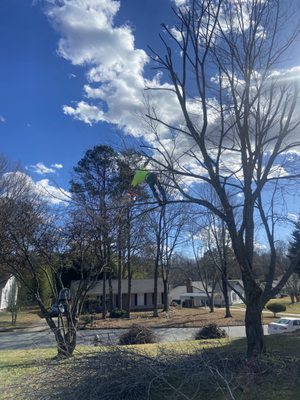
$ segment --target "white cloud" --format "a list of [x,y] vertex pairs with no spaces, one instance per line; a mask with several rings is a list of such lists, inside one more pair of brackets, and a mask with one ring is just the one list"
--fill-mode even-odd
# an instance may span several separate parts
[[297,222],[299,219],[299,214],[292,213],[288,213],[287,216],[288,219],[293,222]]
[[[87,82],[84,88],[84,98],[72,105],[64,105],[63,110],[65,114],[91,125],[101,121],[115,124],[126,133],[135,136],[144,136],[146,128],[142,117],[145,113],[145,87],[170,88],[167,84],[161,84],[159,75],[150,80],[145,79],[143,75],[145,66],[150,60],[144,50],[135,48],[134,37],[131,28],[127,25],[115,26],[114,18],[120,7],[120,2],[111,0],[60,0],[48,2],[49,6],[47,12],[48,17],[61,36],[58,45],[58,52],[60,56],[70,61],[73,65],[79,65],[85,68]],[[178,120],[180,115],[177,102],[174,95],[167,91],[152,92],[151,96],[151,103],[166,118],[169,123],[174,123]]]
[[254,243],[254,248],[257,253],[261,254],[266,252],[267,250],[268,252],[268,248],[266,244],[256,241]]
[[59,204],[70,201],[71,196],[70,193],[61,188],[52,185],[48,179],[43,179],[38,181],[34,184],[37,191],[46,201],[52,204]]
[[55,164],[51,164],[51,168],[52,167],[56,169],[62,169],[63,167],[63,165],[59,163],[53,163]]
[[57,170],[63,168],[63,165],[61,164],[56,163],[51,165],[51,167],[47,167],[44,163],[40,162],[36,163],[38,164],[27,166],[26,169],[38,174],[41,175],[51,174],[56,173]]
[[24,191],[30,191],[35,194],[48,203],[56,205],[59,204],[65,204],[67,205],[71,197],[70,193],[61,188],[50,183],[49,179],[43,179],[36,182],[29,176],[22,172],[17,171],[4,174],[1,179],[5,180],[7,189],[7,193],[16,193],[20,194]]
[[105,121],[104,115],[102,111],[96,106],[90,105],[84,101],[80,101],[76,106],[75,108],[70,106],[63,106],[63,110],[66,115],[69,115],[76,119],[80,120],[90,125],[97,122],[101,121]]
[[172,0],[178,8],[179,7],[186,5],[188,2],[188,0]]

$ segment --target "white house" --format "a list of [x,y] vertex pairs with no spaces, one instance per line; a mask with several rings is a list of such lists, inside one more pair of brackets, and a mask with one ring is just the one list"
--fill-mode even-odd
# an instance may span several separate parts
[[170,301],[179,304],[193,307],[197,307],[204,306],[207,300],[207,296],[202,283],[203,282],[187,280],[185,285],[175,286],[177,287],[171,287],[169,293]]
[[[178,286],[170,289],[170,300],[184,306],[191,307],[198,307],[205,306],[208,301],[208,297],[206,292],[201,281],[195,281],[187,280],[185,285]],[[244,296],[244,291],[242,283],[240,280],[229,280],[228,292],[229,300],[229,305],[239,304],[243,303],[241,299],[236,292],[237,292]],[[224,297],[220,287],[219,286],[215,289],[214,298],[214,306],[224,306],[225,304]],[[208,288],[209,293],[212,291]]]
[[[237,304],[242,304],[243,302],[239,294],[244,298],[245,294],[243,284],[241,280],[228,280],[228,289],[229,305],[231,306]],[[223,293],[222,294],[221,288],[218,288],[215,293],[214,301],[214,305],[223,307],[225,304]]]
[[0,279],[0,311],[5,311],[10,306],[14,304],[16,304],[18,293],[18,288],[17,281],[15,277],[11,275],[7,275],[1,274]]
[[[154,279],[133,279],[131,282],[131,310],[152,310],[154,302]],[[84,308],[87,310],[97,309],[103,305],[103,281],[99,280],[88,292],[86,298]],[[126,309],[128,302],[128,282],[125,278],[122,282],[122,308]],[[118,294],[118,280],[112,280],[113,304],[114,309],[119,307]],[[158,308],[163,308],[163,282],[160,277],[158,280],[158,287],[157,302]],[[108,304],[109,296],[109,286],[107,280],[106,285],[106,301]],[[76,289],[76,281],[72,281],[71,291]]]

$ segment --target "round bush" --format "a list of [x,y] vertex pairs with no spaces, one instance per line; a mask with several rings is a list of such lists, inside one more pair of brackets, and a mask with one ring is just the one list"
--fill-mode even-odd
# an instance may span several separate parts
[[110,312],[110,318],[120,318],[124,317],[127,313],[125,310],[121,309],[115,309]]
[[283,304],[278,302],[274,302],[267,305],[266,308],[274,314],[274,316],[275,318],[277,313],[286,311],[286,306]]
[[130,327],[131,328],[120,337],[119,342],[120,345],[141,344],[152,343],[156,343],[157,341],[157,337],[153,330],[150,329],[141,325],[135,324]]
[[226,331],[220,328],[215,324],[211,323],[213,324],[210,324],[206,325],[202,328],[196,333],[195,338],[196,340],[207,339],[216,339],[223,338],[227,337]]

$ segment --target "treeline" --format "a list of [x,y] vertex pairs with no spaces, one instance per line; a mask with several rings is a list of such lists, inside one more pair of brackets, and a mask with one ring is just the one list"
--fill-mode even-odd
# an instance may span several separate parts
[[[217,284],[222,288],[226,306],[226,316],[230,316],[228,297],[228,280],[241,278],[241,269],[231,245],[231,239],[224,222],[208,210],[179,197],[169,172],[155,170],[150,161],[147,169],[156,173],[166,193],[167,203],[159,204],[146,184],[133,188],[131,184],[134,171],[144,165],[146,157],[134,151],[119,153],[108,146],[96,146],[86,152],[73,170],[70,182],[69,193],[59,205],[51,203],[32,183],[31,179],[18,168],[11,168],[3,156],[0,165],[0,259],[1,269],[14,275],[21,285],[21,301],[37,303],[49,326],[54,332],[58,345],[58,353],[64,356],[72,354],[76,344],[76,329],[85,298],[90,289],[100,280],[104,281],[102,298],[110,301],[102,301],[102,316],[112,309],[112,279],[118,279],[118,308],[122,310],[122,280],[127,279],[127,293],[130,300],[132,279],[154,278],[154,302],[153,315],[157,317],[157,278],[162,278],[164,286],[164,310],[168,309],[168,293],[170,285],[182,284],[188,279],[201,281],[208,297],[210,307],[213,312],[213,295]],[[253,277],[262,284],[267,280],[267,273],[271,254],[254,252]],[[275,278],[286,271],[289,265],[286,245],[278,242]],[[52,318],[48,308],[52,302],[63,303],[63,312],[56,321]],[[298,283],[293,276],[290,280],[290,295],[298,298]],[[70,300],[65,291],[75,279],[79,282]],[[129,300],[126,305],[126,315],[130,317],[131,305]],[[208,196],[213,196],[213,192],[208,192]]]

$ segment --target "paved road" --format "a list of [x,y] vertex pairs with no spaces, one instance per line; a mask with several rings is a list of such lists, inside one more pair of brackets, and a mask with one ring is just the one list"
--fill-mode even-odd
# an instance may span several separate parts
[[[31,349],[56,346],[54,336],[48,328],[42,331],[24,332],[0,332],[0,349]],[[78,332],[78,344],[83,345],[92,345],[94,338],[97,334],[101,343],[107,345],[112,344],[116,344],[120,335],[126,331],[126,329],[105,329],[100,330],[86,330]],[[160,342],[168,342],[192,339],[199,328],[159,328],[154,330],[158,335],[160,339]],[[240,337],[245,337],[245,326],[232,326],[230,327],[223,327],[226,331],[229,337],[233,338]],[[265,335],[267,332],[267,327],[265,324],[264,329]]]

